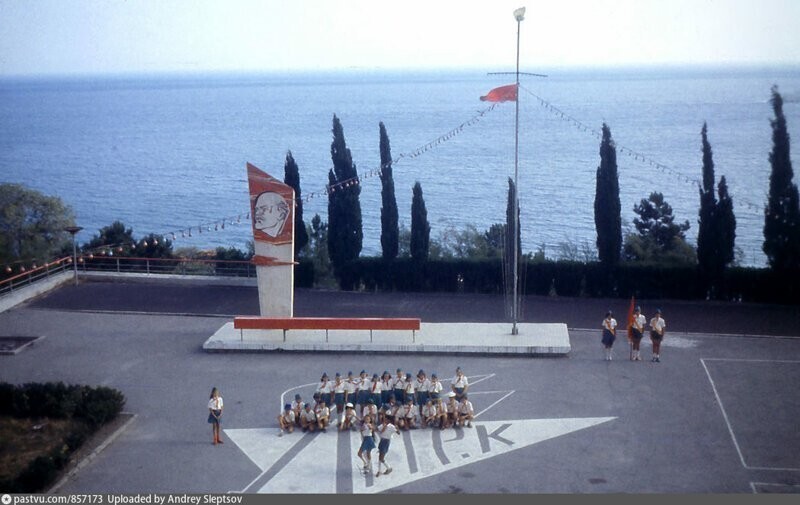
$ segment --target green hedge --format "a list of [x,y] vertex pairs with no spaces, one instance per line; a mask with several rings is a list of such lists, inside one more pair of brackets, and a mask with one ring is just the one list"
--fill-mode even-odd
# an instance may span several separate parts
[[[524,294],[535,295],[554,294],[571,297],[606,297],[662,299],[704,299],[711,297],[716,299],[771,303],[800,304],[800,272],[779,275],[768,269],[748,268],[730,268],[726,270],[724,278],[711,289],[695,266],[663,266],[632,264],[623,264],[610,272],[597,263],[584,263],[560,261],[524,262],[520,268],[521,284]],[[504,293],[502,266],[499,260],[478,260],[458,259],[417,262],[407,257],[386,262],[382,258],[366,257],[353,262],[340,272],[342,289],[360,289],[371,291]]]
[[27,493],[40,492],[54,480],[59,470],[65,467],[71,454],[95,431],[102,425],[115,419],[125,405],[124,395],[117,390],[105,387],[93,387],[77,385],[67,385],[62,382],[30,383],[19,385],[0,383],[0,415],[22,418],[43,418],[72,419],[82,421],[73,424],[74,429],[65,439],[63,443],[46,455],[39,456],[22,472],[14,479],[0,481],[0,492]]

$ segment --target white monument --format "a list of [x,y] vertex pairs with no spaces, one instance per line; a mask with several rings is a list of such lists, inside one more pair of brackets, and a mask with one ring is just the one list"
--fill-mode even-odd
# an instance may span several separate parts
[[261,317],[293,317],[294,241],[294,189],[249,163],[247,167],[254,242],[254,253],[253,262],[256,266],[260,311]]

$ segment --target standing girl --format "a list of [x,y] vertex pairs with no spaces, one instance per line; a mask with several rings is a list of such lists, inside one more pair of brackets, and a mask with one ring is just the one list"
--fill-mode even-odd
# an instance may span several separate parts
[[380,404],[382,397],[382,391],[383,383],[376,372],[372,377],[371,397],[373,401],[376,405]]
[[386,462],[385,457],[388,452],[392,436],[398,433],[398,430],[395,425],[391,423],[384,417],[378,429],[380,439],[378,448],[379,450],[379,459],[378,468],[376,474],[377,478],[381,473],[381,465],[385,465],[386,469],[383,473],[388,474],[392,471],[392,467]]
[[220,437],[220,427],[223,408],[223,400],[217,388],[213,386],[208,404],[209,413],[208,418],[208,423],[212,424],[213,444],[215,445],[224,443],[223,442]]
[[405,385],[404,375],[401,368],[396,369],[396,375],[392,383],[393,387],[393,391],[394,397],[396,402],[400,404],[404,403]]
[[440,399],[440,396],[443,389],[442,383],[439,381],[436,373],[432,373],[430,383],[428,389],[430,398],[435,401]]
[[602,328],[603,328],[601,341],[605,349],[605,360],[609,361],[612,360],[612,347],[616,337],[616,330],[617,322],[613,317],[612,311],[608,311],[602,323]]
[[655,315],[650,322],[651,331],[652,351],[653,353],[652,362],[660,362],[660,346],[663,339],[666,324],[664,319],[661,316],[661,310],[657,308]]
[[327,373],[323,373],[320,379],[320,382],[317,388],[317,392],[320,396],[318,401],[324,401],[326,405],[332,405],[332,396],[333,386],[329,380]]
[[372,415],[366,414],[363,419],[360,428],[360,433],[362,437],[362,441],[357,454],[363,463],[363,469],[364,473],[371,473],[372,469],[371,460],[371,451],[375,449],[375,444],[373,436],[375,428],[372,422]]
[[420,408],[427,404],[429,397],[430,381],[428,380],[424,370],[419,370],[417,375],[417,379],[415,384],[416,398],[416,403]]
[[367,402],[371,395],[371,382],[367,376],[367,372],[363,369],[360,373],[360,377],[357,381],[357,401],[356,403],[357,413],[361,413],[364,408],[366,408]]
[[404,405],[409,399],[413,402],[415,401],[415,382],[412,377],[411,373],[406,373],[405,384],[403,398]]
[[346,403],[350,403],[355,405],[357,402],[357,397],[356,393],[357,389],[357,384],[356,380],[353,376],[353,372],[349,370],[347,378],[345,382],[345,397],[344,399]]
[[388,403],[391,396],[393,396],[392,375],[387,371],[384,371],[381,378],[381,396],[380,405],[382,406]]
[[332,386],[334,399],[333,401],[336,407],[336,412],[339,419],[337,423],[340,426],[344,420],[346,382],[342,379],[341,374],[337,372],[335,375],[334,385]]

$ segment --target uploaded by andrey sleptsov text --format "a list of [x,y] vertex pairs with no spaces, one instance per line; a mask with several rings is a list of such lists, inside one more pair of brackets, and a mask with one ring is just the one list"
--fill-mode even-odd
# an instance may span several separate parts
[[5,494],[0,497],[0,504],[5,505],[141,505],[168,505],[172,504],[181,505],[240,505],[244,497],[240,495],[216,494],[158,494],[154,493],[138,494],[113,494],[99,493],[92,494],[47,495],[39,494],[21,494],[15,495]]

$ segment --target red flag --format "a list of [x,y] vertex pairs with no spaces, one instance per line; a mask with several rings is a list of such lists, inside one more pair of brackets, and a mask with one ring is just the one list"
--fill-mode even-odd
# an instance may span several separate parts
[[511,84],[492,89],[487,95],[479,97],[481,101],[498,102],[513,101],[517,101],[517,84]]
[[627,335],[629,340],[633,339],[632,329],[634,322],[635,299],[632,295],[627,318]]

